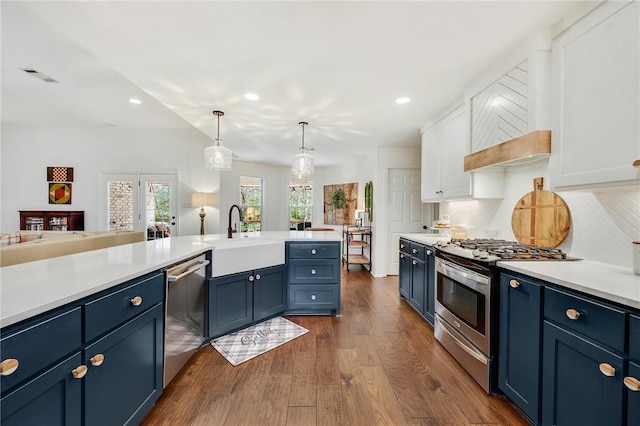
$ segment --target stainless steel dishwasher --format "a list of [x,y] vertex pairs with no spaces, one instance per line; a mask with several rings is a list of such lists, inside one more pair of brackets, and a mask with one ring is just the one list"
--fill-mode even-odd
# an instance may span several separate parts
[[170,382],[194,353],[198,350],[205,340],[205,331],[206,317],[205,306],[207,277],[211,275],[210,266],[210,251],[208,253],[189,259],[165,269],[166,281],[165,327],[164,350],[164,370],[163,389]]

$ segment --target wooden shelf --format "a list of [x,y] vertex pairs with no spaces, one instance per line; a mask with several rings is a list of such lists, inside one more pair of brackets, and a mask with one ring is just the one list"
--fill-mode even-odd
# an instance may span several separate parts
[[353,240],[348,243],[349,247],[368,247],[369,245],[369,243],[365,241],[363,241]]
[[372,235],[371,226],[349,225],[343,225],[343,249],[342,262],[345,266],[348,273],[350,264],[359,265],[371,271],[372,265],[371,258],[372,248],[371,250]]
[[351,254],[347,255],[342,255],[343,261],[344,261],[349,264],[355,264],[366,265],[370,264],[370,260],[366,256],[358,254]]

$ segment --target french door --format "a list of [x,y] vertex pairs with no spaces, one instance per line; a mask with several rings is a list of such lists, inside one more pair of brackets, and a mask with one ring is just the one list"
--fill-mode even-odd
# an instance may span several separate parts
[[176,174],[168,173],[161,174],[141,173],[106,173],[101,175],[99,192],[100,196],[99,217],[98,230],[121,230],[146,231],[148,239],[163,238],[171,235],[176,236],[178,231],[177,210],[178,201],[177,184],[178,180]]

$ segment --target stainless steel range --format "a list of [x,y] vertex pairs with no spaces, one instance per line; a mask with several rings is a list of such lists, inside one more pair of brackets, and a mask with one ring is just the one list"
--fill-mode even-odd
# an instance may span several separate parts
[[498,312],[498,301],[499,293],[496,262],[500,260],[574,260],[558,249],[545,248],[503,240],[488,239],[452,240],[448,242],[437,242],[436,247],[436,290],[434,332],[436,338],[482,387],[488,393],[497,392]]

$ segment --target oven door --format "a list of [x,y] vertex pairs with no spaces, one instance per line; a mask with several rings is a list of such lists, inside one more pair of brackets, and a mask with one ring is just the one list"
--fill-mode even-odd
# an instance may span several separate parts
[[491,281],[490,277],[477,273],[469,269],[446,260],[436,257],[436,294],[435,309],[437,314],[450,325],[451,329],[455,330],[487,356],[491,356],[490,349],[490,307]]

